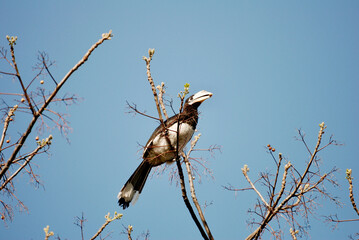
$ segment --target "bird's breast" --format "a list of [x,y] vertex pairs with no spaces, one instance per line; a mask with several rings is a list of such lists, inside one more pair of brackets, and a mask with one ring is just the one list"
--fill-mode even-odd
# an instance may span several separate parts
[[176,123],[169,127],[167,131],[167,136],[165,131],[161,132],[154,138],[152,142],[148,143],[145,150],[146,154],[146,160],[150,162],[152,166],[156,166],[168,161],[172,161],[176,156],[177,142],[177,138],[179,139],[178,143],[179,149],[178,151],[180,152],[190,140],[194,133],[195,129],[189,124],[185,123],[181,123],[179,129],[179,135],[177,136],[177,123]]

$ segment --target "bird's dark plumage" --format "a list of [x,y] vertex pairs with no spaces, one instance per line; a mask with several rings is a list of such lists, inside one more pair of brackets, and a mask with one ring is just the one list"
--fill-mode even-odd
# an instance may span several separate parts
[[[212,96],[212,93],[203,90],[191,96],[186,101],[182,113],[175,115],[165,121],[166,129],[162,124],[157,127],[149,139],[145,146],[143,154],[143,160],[139,166],[127,181],[118,195],[118,203],[124,209],[128,207],[131,201],[134,203],[137,199],[143,188],[147,178],[153,166],[154,167],[164,163],[173,161],[176,157],[176,149],[178,144],[178,151],[180,152],[191,139],[196,127],[198,120],[198,113],[197,109],[202,102]],[[180,122],[178,140],[177,144],[177,123]]]

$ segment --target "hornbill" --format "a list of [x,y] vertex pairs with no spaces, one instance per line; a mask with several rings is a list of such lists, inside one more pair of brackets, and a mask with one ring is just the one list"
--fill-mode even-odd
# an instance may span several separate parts
[[[212,96],[212,93],[202,90],[186,99],[181,113],[173,116],[157,127],[144,147],[143,160],[139,166],[130,177],[121,190],[118,195],[118,204],[125,209],[129,206],[130,202],[135,203],[145,184],[147,178],[153,166],[154,167],[160,165],[166,162],[173,162],[176,158],[176,152],[180,152],[191,139],[195,131],[198,119],[198,113],[197,109],[201,103]],[[179,131],[178,137],[179,141],[177,145],[177,128]],[[178,121],[180,125],[178,129],[177,127]],[[178,151],[176,150],[178,144]]]

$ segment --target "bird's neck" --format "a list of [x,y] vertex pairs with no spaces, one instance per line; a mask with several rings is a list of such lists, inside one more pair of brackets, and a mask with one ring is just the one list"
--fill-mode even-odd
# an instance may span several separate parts
[[181,121],[189,124],[194,128],[196,128],[197,123],[198,119],[198,113],[197,106],[193,106],[190,105],[186,106],[181,114]]

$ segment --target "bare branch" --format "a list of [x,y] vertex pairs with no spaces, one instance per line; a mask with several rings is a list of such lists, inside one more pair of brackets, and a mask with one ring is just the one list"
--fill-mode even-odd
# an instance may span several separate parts
[[16,36],[15,39],[13,41],[8,38],[10,45],[10,50],[12,58],[12,61],[14,68],[16,72],[16,76],[18,79],[23,91],[23,93],[28,103],[30,109],[33,115],[35,116],[35,111],[33,107],[26,89],[23,83],[21,76],[19,72],[15,58],[14,46],[17,38]]
[[0,191],[5,188],[8,183],[12,181],[14,177],[16,177],[19,172],[29,164],[29,163],[32,159],[38,152],[41,149],[47,145],[39,145],[26,159],[24,163],[8,178],[7,179],[0,187]]
[[[3,177],[11,165],[25,142],[31,131],[37,121],[38,117],[43,113],[46,108],[54,98],[58,92],[65,83],[74,72],[82,65],[86,62],[93,51],[106,40],[110,40],[112,36],[111,31],[109,33],[103,34],[102,38],[91,47],[80,61],[70,70],[56,87],[48,98],[38,111],[33,113],[33,117],[26,130],[21,137],[18,144],[14,149],[12,154],[0,172],[0,179]],[[26,91],[23,86],[24,91],[24,95],[26,93],[30,109],[34,110],[32,107],[30,99]],[[14,64],[15,66],[15,59]]]
[[[88,59],[90,55],[103,41],[111,39],[111,32],[103,34],[101,39],[94,44],[87,52],[81,60],[72,68],[58,84],[50,73],[49,68],[52,64],[52,62],[49,63],[45,53],[41,54],[42,58],[42,63],[37,65],[39,71],[26,88],[15,58],[15,53],[14,46],[16,41],[16,37],[7,37],[9,42],[11,55],[11,61],[6,58],[6,51],[0,49],[1,58],[6,60],[14,70],[14,74],[9,74],[3,71],[0,74],[14,76],[21,86],[21,93],[0,93],[2,95],[19,96],[23,98],[13,100],[18,103],[14,108],[10,108],[8,104],[4,101],[6,107],[0,110],[4,113],[3,117],[4,125],[0,140],[0,180],[1,182],[0,191],[9,195],[10,198],[15,199],[20,210],[27,208],[15,195],[14,179],[18,176],[21,171],[25,171],[30,175],[30,179],[36,184],[40,184],[39,178],[33,170],[31,162],[37,154],[46,152],[51,142],[51,138],[38,142],[38,146],[28,154],[21,153],[26,141],[34,127],[38,122],[39,119],[44,121],[44,118],[48,118],[52,121],[59,127],[60,131],[66,131],[69,127],[64,115],[56,112],[49,108],[50,102],[58,102],[62,101],[66,105],[77,100],[73,97],[67,98],[55,98],[58,92],[71,75]],[[25,129],[14,143],[3,147],[9,123],[13,120],[14,112],[17,108],[17,113],[22,113],[31,114],[31,117]],[[45,94],[45,89],[39,87],[35,93],[28,89],[33,81],[43,74],[43,70],[47,70],[48,74],[54,81],[56,85],[52,92]],[[7,215],[12,220],[12,208],[1,200],[3,208],[0,214],[3,221]],[[5,160],[5,150],[12,150]],[[54,115],[58,118],[56,119],[46,114]],[[10,138],[5,141],[10,142]],[[45,122],[41,122],[40,125]]]
[[15,76],[17,75],[13,73],[11,73],[0,71],[0,74],[8,75]]
[[290,162],[289,162],[285,165],[282,181],[282,185],[280,191],[276,200],[274,204],[273,203],[274,208],[278,203],[284,192],[285,187],[286,183],[287,173],[288,173],[288,169],[292,166]]
[[45,53],[40,53],[41,59],[42,59],[42,63],[50,77],[53,81],[55,84],[56,85],[58,84],[54,78],[49,70],[49,69],[46,62],[47,62],[46,55]]
[[0,141],[0,152],[2,151],[2,147],[5,139],[7,130],[12,117],[14,116],[14,113],[18,107],[18,105],[15,105],[14,107],[10,109],[4,122],[3,132],[2,133]]
[[352,179],[351,175],[352,171],[351,169],[347,169],[346,174],[347,175],[346,178],[348,180],[349,184],[349,197],[352,204],[354,210],[357,214],[358,215],[359,215],[359,211],[357,207],[354,199],[353,188]]
[[87,220],[84,218],[84,214],[83,212],[80,219],[80,217],[76,217],[75,219],[75,223],[74,224],[80,228],[81,234],[81,239],[84,240],[84,224]]
[[[310,159],[304,171],[300,174],[289,161],[284,167],[281,187],[278,193],[275,191],[281,163],[283,161],[282,154],[279,154],[279,160],[278,164],[274,158],[277,170],[274,179],[274,184],[272,184],[271,175],[267,173],[261,173],[261,183],[268,188],[268,196],[270,200],[268,205],[261,193],[255,187],[249,178],[247,173],[249,169],[246,164],[241,170],[252,187],[248,189],[254,189],[259,197],[258,202],[253,210],[248,211],[254,214],[261,218],[260,222],[251,221],[251,225],[259,225],[246,239],[259,239],[264,230],[269,230],[276,238],[280,238],[281,231],[275,231],[269,224],[272,219],[276,219],[279,226],[279,217],[284,218],[288,224],[292,227],[290,232],[293,239],[297,239],[297,235],[299,232],[307,234],[305,230],[295,218],[299,214],[308,220],[308,214],[313,214],[313,209],[319,204],[315,202],[316,196],[308,193],[317,193],[323,196],[329,197],[332,201],[337,202],[337,200],[326,193],[325,189],[320,187],[326,179],[332,184],[336,185],[336,183],[328,178],[335,170],[335,169],[325,174],[320,174],[319,164],[318,160],[317,153],[324,148],[320,147],[325,128],[327,127],[321,122],[317,142],[313,151],[310,151],[308,146],[305,142],[304,135],[299,129],[298,132],[301,140],[304,144],[310,154]],[[239,189],[228,187],[227,190],[237,191],[246,190],[249,188]],[[336,143],[330,136],[329,142],[325,147]],[[288,172],[292,181],[288,185]],[[273,158],[273,149],[269,149]],[[311,170],[316,167],[318,170]],[[314,167],[311,166],[315,163]]]
[[[273,186],[271,190],[271,193],[270,204],[272,204],[273,199],[276,188],[278,178],[279,174],[279,169],[280,169],[283,158],[281,153],[279,153],[279,159],[278,164],[276,161],[277,169],[274,182]],[[270,151],[270,153],[273,157],[274,158],[272,151]],[[267,146],[270,147],[270,145]]]
[[129,108],[133,110],[134,112],[149,118],[157,120],[161,121],[159,120],[161,119],[145,114],[145,113],[140,111],[137,109],[137,105],[135,103],[133,106],[131,105],[126,101],[127,104]]
[[121,214],[117,214],[117,212],[115,212],[113,218],[110,217],[110,213],[108,213],[105,217],[106,221],[95,234],[90,240],[94,240],[96,238],[101,234],[108,224],[117,219],[121,219],[123,215]]
[[132,240],[131,234],[133,230],[133,226],[129,225],[127,229],[127,232],[128,240]]
[[200,133],[199,135],[195,136],[194,140],[191,143],[191,147],[187,154],[182,153],[184,161],[186,165],[188,176],[189,181],[190,185],[191,195],[194,203],[196,207],[202,222],[208,235],[209,239],[213,240],[214,239],[206,220],[203,213],[201,208],[198,202],[193,181],[193,176],[191,170],[190,163],[188,160],[191,153],[196,144],[199,139],[201,135]]
[[291,227],[290,229],[290,233],[293,239],[293,240],[297,240],[296,234],[298,234],[299,230],[294,231]]
[[48,238],[54,235],[54,232],[50,231],[52,232],[49,232],[49,224],[48,226],[44,228],[45,236],[45,240],[46,240],[50,239]]
[[245,166],[241,169],[243,174],[248,182],[251,186],[251,187],[257,194],[260,198],[267,208],[269,208],[269,205],[265,200],[258,190],[257,190],[252,182],[248,176],[247,172],[249,172],[249,169],[247,165],[243,165]]
[[169,118],[164,104],[163,99],[163,94],[165,93],[164,82],[162,82],[161,85],[158,85],[157,88],[159,91],[158,97],[160,105],[161,105],[162,111],[166,119],[168,119]]
[[144,56],[143,59],[146,63],[147,73],[148,80],[151,86],[158,113],[158,114],[161,124],[165,124],[164,123],[160,107],[158,99],[158,97],[155,85],[153,81],[153,79],[151,75],[150,68],[150,63],[154,54],[155,50],[153,49],[149,49],[148,54],[149,52],[149,56],[148,58]]

